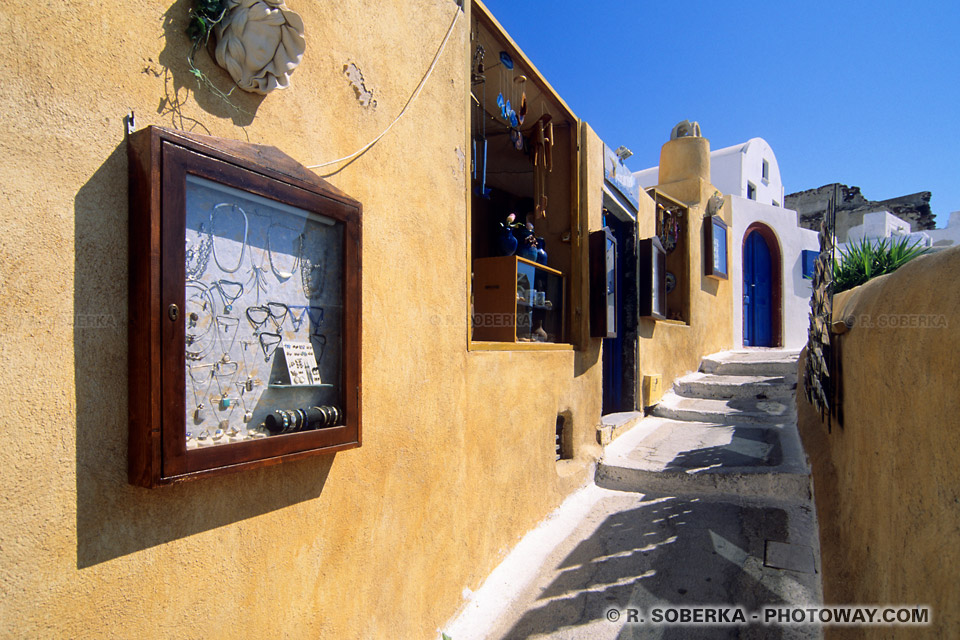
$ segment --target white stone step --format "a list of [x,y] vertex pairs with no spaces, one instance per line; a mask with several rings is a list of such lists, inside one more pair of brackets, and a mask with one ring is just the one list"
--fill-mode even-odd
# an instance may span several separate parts
[[797,363],[799,356],[799,351],[776,349],[757,349],[755,350],[742,350],[722,352],[703,358],[700,368],[701,372],[723,375],[776,376],[784,376],[792,382],[796,380]]
[[795,422],[795,406],[792,398],[740,398],[724,399],[683,397],[669,390],[653,411],[653,415],[674,420],[701,422],[719,424],[751,424],[772,425]]
[[720,375],[697,372],[677,380],[674,385],[674,390],[677,395],[688,397],[721,399],[726,398],[755,398],[759,399],[772,398],[789,398],[794,392],[796,383],[784,376],[750,375]]
[[693,494],[707,494],[773,496],[783,499],[810,499],[810,472],[794,425],[788,424],[777,427],[753,425],[721,426],[716,424],[678,421],[662,418],[648,418],[607,447],[597,472],[597,483],[605,488],[676,495]]

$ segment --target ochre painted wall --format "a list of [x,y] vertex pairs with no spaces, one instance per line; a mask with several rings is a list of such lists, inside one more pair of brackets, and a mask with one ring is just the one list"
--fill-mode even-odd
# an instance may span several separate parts
[[[74,2],[5,4],[0,10],[0,136],[3,214],[0,218],[0,355],[9,374],[0,379],[0,419],[7,427],[0,453],[0,595],[0,635],[5,637],[230,638],[429,638],[460,607],[463,587],[475,588],[519,538],[589,476],[597,451],[593,441],[600,408],[599,341],[587,341],[585,351],[467,352],[468,14],[462,17],[433,75],[405,118],[368,152],[328,180],[363,203],[363,448],[151,491],[127,485],[127,172],[123,117],[134,110],[138,127],[155,124],[275,146],[306,164],[326,162],[357,150],[394,120],[422,77],[458,8],[452,1],[288,0],[305,22],[308,49],[289,89],[261,97],[235,90],[229,105],[198,85],[186,68],[188,2]],[[553,450],[556,415],[567,410],[573,421],[576,458],[558,465]],[[361,106],[343,71],[355,62],[377,106]],[[227,91],[230,79],[201,52],[197,63],[215,85]]]
[[834,322],[853,317],[853,328],[832,340],[839,345],[842,427],[833,421],[831,430],[800,392],[798,396],[799,425],[803,442],[812,465],[821,544],[825,601],[835,604],[930,605],[933,625],[924,629],[908,627],[827,628],[828,638],[954,637],[960,625],[960,590],[956,587],[960,559],[960,464],[960,396],[957,392],[957,365],[960,352],[960,290],[955,284],[960,278],[960,247],[921,257],[895,271],[835,297]]
[[[687,271],[691,278],[678,282],[677,287],[688,287],[690,305],[689,322],[640,320],[640,381],[643,375],[662,374],[663,390],[669,389],[676,379],[698,368],[702,357],[731,347],[732,321],[732,288],[729,280],[718,280],[704,276],[704,219],[707,201],[717,191],[710,183],[709,140],[699,137],[686,137],[668,141],[661,150],[661,177],[671,181],[657,185],[656,190],[688,206],[687,218],[681,226],[688,249]],[[639,223],[640,239],[655,235],[655,210],[653,201],[643,193]],[[720,215],[729,226],[729,214],[721,209]]]

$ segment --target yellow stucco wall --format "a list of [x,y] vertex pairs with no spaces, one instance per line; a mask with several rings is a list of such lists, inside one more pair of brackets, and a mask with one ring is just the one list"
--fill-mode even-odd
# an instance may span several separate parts
[[952,637],[960,626],[960,593],[956,586],[960,555],[956,542],[960,537],[960,468],[956,452],[960,449],[960,396],[956,388],[957,355],[960,351],[960,290],[954,285],[960,277],[960,249],[954,248],[912,261],[890,275],[880,277],[835,298],[834,319],[855,318],[853,329],[833,339],[839,345],[843,424],[833,423],[831,432],[800,392],[798,396],[799,427],[813,470],[820,533],[825,600],[840,604],[912,604],[932,606],[932,625],[927,628],[828,628],[828,638]]
[[[475,588],[517,539],[586,479],[598,450],[592,444],[600,408],[599,341],[588,341],[586,351],[467,352],[468,33],[469,15],[462,17],[435,71],[408,115],[367,153],[328,180],[363,203],[363,448],[155,490],[132,487],[126,481],[127,411],[127,172],[123,117],[135,110],[138,127],[157,124],[278,147],[307,165],[351,154],[385,128],[399,112],[425,72],[457,9],[450,0],[287,2],[305,21],[308,50],[288,89],[263,97],[233,91],[231,107],[197,85],[186,69],[188,0],[99,3],[75,2],[6,4],[0,10],[0,136],[3,214],[0,218],[0,355],[9,374],[0,379],[0,420],[7,426],[0,454],[0,636],[11,637],[219,638],[224,637],[429,638],[459,608],[463,587]],[[556,414],[566,411],[573,417],[576,459],[559,465],[553,461]],[[377,107],[361,107],[343,71],[351,61],[361,70]],[[202,53],[197,62],[219,88],[229,89],[229,79]]]
[[[640,376],[660,373],[663,377],[663,390],[669,389],[676,379],[697,369],[702,357],[732,347],[732,289],[730,280],[718,280],[704,275],[704,241],[706,202],[717,191],[710,183],[709,140],[699,137],[685,137],[666,142],[661,152],[661,181],[669,180],[658,185],[656,190],[688,206],[687,220],[680,226],[688,248],[687,271],[692,277],[678,283],[678,287],[687,286],[690,299],[689,323],[640,319]],[[638,223],[640,239],[655,235],[654,202],[642,193],[642,205]],[[720,216],[730,225],[729,213],[721,209]]]

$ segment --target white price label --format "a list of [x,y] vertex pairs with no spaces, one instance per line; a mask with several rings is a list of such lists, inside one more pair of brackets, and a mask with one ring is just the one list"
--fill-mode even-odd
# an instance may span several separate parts
[[291,385],[302,386],[317,385],[321,384],[320,372],[311,342],[283,342],[283,350]]

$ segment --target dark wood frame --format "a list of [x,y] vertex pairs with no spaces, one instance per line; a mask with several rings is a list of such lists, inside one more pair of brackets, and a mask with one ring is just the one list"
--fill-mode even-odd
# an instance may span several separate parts
[[[605,227],[590,233],[589,242],[590,277],[590,337],[611,338],[616,338],[618,333],[616,308],[620,303],[620,293],[617,289],[617,241],[609,228]],[[614,318],[613,327],[607,325],[608,312],[607,285],[610,271],[614,272]],[[606,248],[608,241],[613,243],[614,249],[612,261],[608,260]]]
[[[154,487],[199,477],[282,463],[303,457],[361,446],[361,255],[362,205],[275,148],[188,133],[152,126],[132,134],[128,142],[130,215],[129,342],[129,482],[139,486]],[[343,426],[275,436],[225,445],[187,450],[185,440],[185,341],[183,320],[172,321],[168,314],[172,305],[185,309],[185,180],[188,173],[334,219],[344,224],[342,398],[345,418]]]
[[[640,240],[637,245],[638,265],[638,312],[640,317],[661,320],[666,320],[666,254],[658,238],[655,236]],[[658,299],[656,304],[652,296],[655,278]]]
[[[720,216],[715,215],[705,217],[704,239],[705,237],[704,258],[705,275],[719,280],[727,280],[729,276],[730,250],[728,226]],[[714,236],[717,232],[717,226],[723,229],[723,241],[726,248],[725,253],[725,268],[722,273],[714,269],[714,257],[713,244]]]

